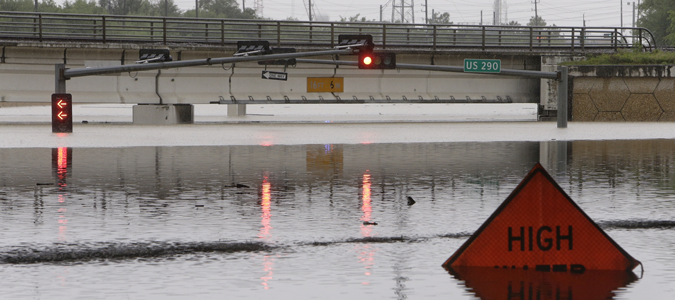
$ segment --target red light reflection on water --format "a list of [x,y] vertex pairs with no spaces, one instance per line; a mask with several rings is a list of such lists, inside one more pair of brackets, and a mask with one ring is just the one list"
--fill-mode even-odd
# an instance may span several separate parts
[[[371,204],[371,176],[367,172],[363,175],[362,184],[362,202],[361,209],[363,214],[360,221],[366,222],[370,222],[371,220],[372,207]],[[371,237],[372,226],[361,224],[361,235],[364,237]]]
[[[263,179],[261,193],[261,226],[258,237],[263,240],[267,240],[271,238],[271,215],[272,217],[271,208],[271,185],[266,174]],[[267,274],[261,277],[262,283],[264,289],[269,289],[268,281],[273,280],[274,262],[274,258],[266,254],[263,259],[263,271]]]
[[57,160],[56,162],[57,168],[58,186],[62,188],[67,186],[66,181],[67,176],[68,158],[68,147],[59,147],[57,150]]
[[[362,202],[361,209],[363,214],[360,220],[363,222],[371,222],[372,218],[372,208],[371,197],[372,193],[371,188],[371,176],[366,169],[366,173],[363,174],[362,183]],[[363,264],[365,269],[364,274],[366,276],[370,276],[372,267],[374,264],[375,254],[377,250],[370,244],[361,244],[356,247],[357,254],[360,262]],[[372,225],[366,225],[362,223],[360,227],[360,232],[362,237],[372,237]],[[367,285],[370,283],[364,280],[363,285]]]
[[270,223],[272,214],[271,213],[271,186],[266,177],[265,177],[262,184],[261,211],[262,209],[261,222],[262,228],[261,226],[258,237],[262,239],[267,239],[271,237],[271,232],[272,227]]
[[[56,169],[57,183],[59,190],[57,201],[58,201],[59,205],[67,205],[66,201],[67,195],[64,189],[67,185],[68,169],[68,161],[69,159],[67,147],[60,147],[56,149],[56,160],[55,164]],[[61,206],[58,210],[58,218],[57,223],[59,224],[58,237],[59,242],[67,240],[66,234],[67,232],[67,226],[68,220],[66,216],[67,208]]]

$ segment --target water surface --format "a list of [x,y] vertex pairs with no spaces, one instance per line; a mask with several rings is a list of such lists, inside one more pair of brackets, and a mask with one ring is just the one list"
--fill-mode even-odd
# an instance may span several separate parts
[[[608,295],[621,299],[669,299],[675,287],[675,180],[671,170],[675,156],[675,141],[669,140],[626,141],[435,143],[383,144],[89,148],[0,148],[0,271],[4,276],[0,293],[11,299],[212,299],[237,298],[286,299],[419,299],[434,298],[469,299],[477,295],[484,299],[507,298],[507,289],[518,290],[516,285],[489,284],[449,273],[439,266],[484,222],[537,162],[542,163],[570,197],[620,245],[644,265],[644,274],[637,268],[634,276],[612,277],[593,287],[590,300]],[[568,290],[555,291],[566,279],[552,278],[553,285],[533,288],[544,299],[568,298]],[[411,197],[417,202],[409,207],[406,197]]]

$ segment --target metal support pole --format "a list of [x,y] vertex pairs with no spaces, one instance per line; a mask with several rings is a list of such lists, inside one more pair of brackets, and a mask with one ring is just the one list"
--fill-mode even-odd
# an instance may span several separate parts
[[56,64],[55,67],[55,93],[66,93],[66,80],[64,76],[64,71],[66,70],[65,65],[66,64]]
[[564,66],[559,66],[558,69],[560,76],[558,82],[558,88],[557,111],[557,128],[567,128],[568,106],[568,67]]

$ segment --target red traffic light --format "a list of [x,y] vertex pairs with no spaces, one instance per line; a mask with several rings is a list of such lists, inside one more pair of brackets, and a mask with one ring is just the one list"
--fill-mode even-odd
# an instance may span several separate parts
[[52,94],[52,133],[68,133],[72,132],[72,94]]
[[359,54],[359,60],[358,65],[359,69],[396,69],[396,57],[395,53],[391,52],[386,52],[376,53],[372,52],[370,53],[363,53]]
[[362,64],[366,66],[370,66],[373,62],[372,56],[368,55],[364,55],[361,59]]

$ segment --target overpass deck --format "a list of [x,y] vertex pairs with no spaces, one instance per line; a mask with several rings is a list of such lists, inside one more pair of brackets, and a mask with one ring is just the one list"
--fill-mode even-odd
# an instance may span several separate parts
[[597,51],[612,52],[622,48],[629,48],[638,43],[648,50],[656,47],[653,36],[648,29],[633,27],[542,27],[495,25],[415,24],[403,24],[372,22],[321,22],[187,18],[42,13],[22,12],[0,12],[0,44],[15,44],[23,42],[56,43],[130,44],[160,47],[182,45],[199,46],[232,47],[240,40],[268,40],[275,47],[294,47],[310,49],[324,49],[335,46],[339,34],[372,34],[375,43],[383,49],[414,52],[421,51],[526,51],[539,53],[569,51],[576,52]]

